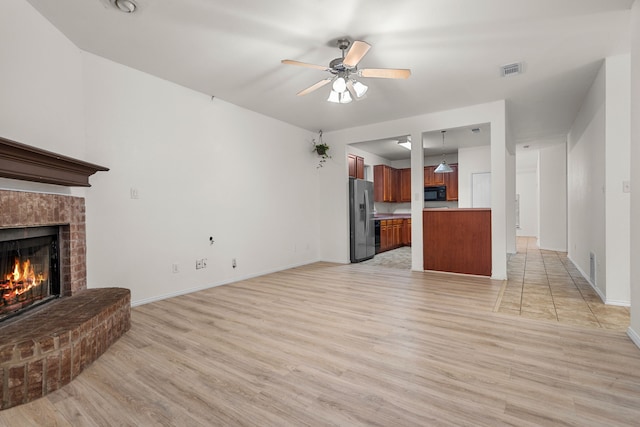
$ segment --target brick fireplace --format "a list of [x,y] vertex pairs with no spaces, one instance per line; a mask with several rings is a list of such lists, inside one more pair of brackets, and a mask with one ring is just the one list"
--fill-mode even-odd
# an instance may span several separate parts
[[[121,288],[105,288],[87,289],[85,211],[84,198],[67,195],[5,190],[0,190],[0,226],[5,236],[20,233],[22,229],[28,234],[37,227],[56,228],[56,239],[59,298],[54,297],[31,309],[0,319],[0,410],[32,401],[58,389],[71,381],[103,353],[123,334],[130,328],[130,290]],[[106,168],[22,144],[0,137],[0,177],[68,186],[89,186],[88,177],[98,171],[108,171]],[[24,252],[24,246],[17,245],[14,253]],[[28,281],[18,281],[21,292]],[[6,277],[2,286],[15,283]]]
[[59,249],[60,263],[61,295],[70,296],[87,287],[86,274],[85,206],[83,198],[63,195],[0,190],[0,228],[9,228],[43,226],[59,226]]

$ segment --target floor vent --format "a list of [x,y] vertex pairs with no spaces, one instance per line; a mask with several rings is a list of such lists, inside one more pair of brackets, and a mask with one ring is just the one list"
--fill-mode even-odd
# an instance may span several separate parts
[[520,74],[522,71],[522,64],[520,63],[515,63],[511,64],[505,65],[501,67],[501,76],[504,77]]
[[591,284],[594,286],[596,285],[595,280],[596,282],[596,270],[595,272],[596,266],[595,255],[592,251],[590,254],[590,260],[589,267],[590,265],[589,272],[589,276]]

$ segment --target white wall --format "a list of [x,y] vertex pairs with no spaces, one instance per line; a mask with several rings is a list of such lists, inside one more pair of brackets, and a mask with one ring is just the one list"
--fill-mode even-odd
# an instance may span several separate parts
[[[513,212],[513,201],[506,202],[506,179],[515,180],[515,176],[507,177],[506,134],[506,109],[504,100],[483,104],[358,127],[338,131],[325,134],[325,139],[337,152],[342,148],[346,154],[345,145],[358,141],[379,139],[401,134],[410,134],[414,140],[420,140],[422,133],[441,129],[459,127],[480,123],[491,123],[492,207],[492,252],[493,266],[492,277],[499,279],[506,278],[506,216],[507,206]],[[344,159],[342,162],[329,162],[321,172],[320,199],[321,214],[331,226],[322,235],[321,257],[326,261],[348,262],[349,256],[348,244],[347,165]],[[423,173],[424,158],[421,150],[412,150],[412,243],[412,269],[422,271],[422,243]]]
[[607,58],[605,62],[606,94],[605,116],[606,128],[605,164],[606,174],[605,184],[606,226],[606,297],[607,303],[623,305],[628,305],[630,300],[630,193],[623,192],[623,183],[630,181],[630,162],[629,158],[630,148],[630,55],[623,55]]
[[461,148],[458,152],[458,171],[459,175],[458,182],[458,208],[472,208],[472,178],[473,174],[491,172],[491,146],[481,146],[479,147]]
[[568,256],[586,278],[589,278],[590,266],[590,252],[596,255],[596,276],[594,285],[601,295],[605,295],[605,200],[604,196],[605,142],[605,69],[603,65],[594,81],[568,135],[567,155],[568,193]]
[[[112,170],[95,178],[87,196],[89,284],[94,287],[118,285],[131,288],[133,301],[140,302],[241,279],[318,260],[319,219],[317,201],[317,157],[310,150],[314,134],[184,88],[90,54],[83,54],[85,77],[84,87],[87,121],[88,153]],[[208,259],[208,268],[195,271],[195,261],[202,258]],[[138,189],[139,199],[130,198],[130,188]],[[172,264],[179,265],[179,273],[172,273]],[[237,269],[232,268],[232,258],[237,258]],[[210,245],[210,235],[216,243]]]
[[[0,69],[0,135],[12,140],[69,156],[94,161],[85,157],[84,142],[84,114],[81,83],[82,73],[80,51],[24,0],[3,0],[0,4],[0,55],[2,59]],[[49,187],[48,191],[69,193],[68,189]],[[17,182],[16,187],[38,189],[37,185],[21,185]],[[8,179],[1,184],[6,188],[14,186]],[[74,192],[82,195],[82,190]]]
[[487,145],[481,147],[461,148],[458,152],[458,207],[463,208],[469,208],[473,207],[472,198],[472,194],[473,174],[491,172],[491,146]]
[[517,153],[516,160],[516,192],[520,198],[520,227],[517,231],[517,236],[527,236],[538,237],[538,179],[537,175],[538,171],[538,161],[539,153],[537,149],[526,151],[521,151]]
[[[318,245],[321,224],[317,202],[318,180],[317,158],[311,151],[312,133],[243,109],[78,50],[23,0],[6,0],[0,3],[0,50],[4,64],[0,68],[0,134],[14,140],[109,167],[110,171],[91,176],[92,188],[77,191],[86,196],[88,287],[120,286],[132,289],[132,302],[136,304],[319,260]],[[25,188],[21,181],[3,180],[0,184],[7,188]],[[208,258],[208,268],[195,271],[195,259]],[[56,191],[55,186],[29,185],[32,190]],[[138,189],[139,199],[131,199],[130,188]],[[231,258],[237,258],[238,268],[231,268]],[[171,273],[173,263],[179,265],[179,273]],[[214,236],[215,244],[209,245],[209,236]]]
[[[640,264],[637,260],[640,260],[640,170],[635,166],[630,172],[632,189],[631,198],[631,228],[630,234],[631,242],[631,256],[632,262],[630,268],[630,276],[631,320],[628,334],[640,348]],[[630,158],[634,165],[640,164],[640,120],[636,119],[640,116],[640,0],[636,0],[632,8],[631,31],[631,103],[631,117],[636,118],[631,123],[631,154]]]
[[630,199],[629,194],[623,192],[623,182],[629,180],[630,126],[630,57],[626,56],[606,58],[596,78],[569,134],[567,151],[568,161],[568,249],[570,258],[587,278],[590,274],[589,253],[596,255],[595,283],[591,280],[593,286],[606,303],[620,305],[630,305],[630,256]]
[[539,238],[538,245],[542,249],[567,252],[567,172],[566,143],[562,143],[545,146],[539,149],[539,167],[538,172],[539,186]]
[[[346,147],[347,151],[347,154],[353,154],[361,157],[364,159],[365,169],[365,173],[370,175],[365,175],[365,180],[373,181],[373,166],[383,164],[390,166],[392,162],[387,159],[357,148],[350,145]],[[345,154],[344,158],[348,165],[347,157]],[[338,154],[339,158],[343,155]]]

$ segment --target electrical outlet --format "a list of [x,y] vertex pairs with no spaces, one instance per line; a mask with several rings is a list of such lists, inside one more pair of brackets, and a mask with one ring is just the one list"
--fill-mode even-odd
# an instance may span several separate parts
[[235,268],[237,267],[237,263],[235,258],[233,258],[232,261],[232,267]]
[[205,258],[201,260],[202,262],[202,268],[206,268],[207,266],[207,259]]
[[202,261],[203,260],[196,260],[196,267],[195,265],[196,270],[201,269],[203,268]]

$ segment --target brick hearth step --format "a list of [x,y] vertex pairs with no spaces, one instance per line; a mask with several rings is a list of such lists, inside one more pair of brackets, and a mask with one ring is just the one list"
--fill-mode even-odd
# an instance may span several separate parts
[[130,290],[122,288],[98,288],[81,290],[72,296],[59,299],[32,311],[0,323],[0,410],[22,404],[39,398],[65,385],[75,378],[89,365],[108,349],[117,339],[130,329]]

